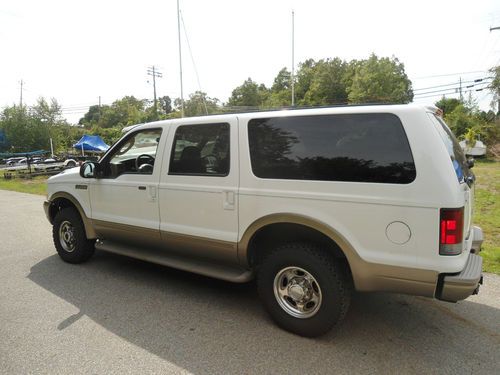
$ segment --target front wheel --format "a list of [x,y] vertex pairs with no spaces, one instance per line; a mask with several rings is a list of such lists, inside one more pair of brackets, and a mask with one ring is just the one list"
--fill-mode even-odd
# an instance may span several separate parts
[[53,224],[53,238],[54,244],[59,255],[63,260],[69,263],[81,263],[87,261],[94,253],[95,247],[94,249],[95,240],[88,240],[86,237],[84,225],[79,214],[75,209],[69,207],[61,209],[55,216]]
[[351,284],[345,270],[336,259],[314,245],[305,243],[293,243],[279,247],[265,258],[257,273],[257,282],[259,294],[266,309],[276,323],[284,329],[302,336],[315,337],[326,333],[345,316],[350,302]]

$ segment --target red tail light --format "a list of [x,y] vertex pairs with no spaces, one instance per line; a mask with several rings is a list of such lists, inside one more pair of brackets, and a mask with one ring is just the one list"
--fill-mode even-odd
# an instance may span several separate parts
[[463,229],[464,221],[464,208],[448,209],[440,209],[440,246],[439,251],[440,255],[456,255],[462,252]]

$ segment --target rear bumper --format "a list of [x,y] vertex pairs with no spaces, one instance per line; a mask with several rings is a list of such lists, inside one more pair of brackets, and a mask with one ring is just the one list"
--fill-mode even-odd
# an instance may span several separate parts
[[436,297],[441,300],[451,302],[456,302],[465,299],[471,295],[478,293],[479,287],[483,280],[482,273],[482,259],[480,256],[470,253],[465,266],[460,273],[451,275],[447,274],[441,274],[439,277],[437,292]]
[[475,253],[476,254],[480,252],[481,250],[482,243],[484,238],[482,229],[479,227],[475,226],[472,228],[473,232],[473,239],[472,243],[471,252]]

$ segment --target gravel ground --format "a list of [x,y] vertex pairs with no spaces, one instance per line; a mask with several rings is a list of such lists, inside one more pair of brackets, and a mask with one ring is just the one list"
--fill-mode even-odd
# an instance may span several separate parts
[[324,374],[361,373],[400,374],[405,373],[500,374],[500,276],[487,274],[480,294],[457,304],[449,304],[425,298],[386,294],[356,294],[345,322],[331,333],[318,339],[307,339],[282,331],[273,324],[260,306],[253,284],[235,285],[98,251],[92,260],[82,265],[68,265],[59,260],[52,243],[50,226],[44,216],[42,207],[43,197],[0,190],[0,276],[0,373],[9,374],[113,374],[141,373],[248,374]]

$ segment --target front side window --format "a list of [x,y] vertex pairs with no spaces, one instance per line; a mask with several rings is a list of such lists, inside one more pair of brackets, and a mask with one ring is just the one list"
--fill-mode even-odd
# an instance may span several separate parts
[[228,123],[216,123],[214,124],[186,125],[182,125],[177,128],[174,138],[169,170],[169,174],[174,175],[227,176],[229,173],[229,142],[230,128]]
[[161,129],[154,129],[152,130],[146,130],[135,133],[123,140],[113,152],[105,158],[109,161],[105,163],[105,169],[104,173],[106,177],[116,177],[125,173],[148,174],[152,174],[154,169],[158,144],[161,136]]
[[248,130],[251,162],[254,174],[260,178],[308,180],[365,182],[406,184],[412,182],[416,175],[415,167],[409,144],[401,122],[396,115],[383,113],[373,114],[352,114],[284,117],[253,119],[249,121]]

